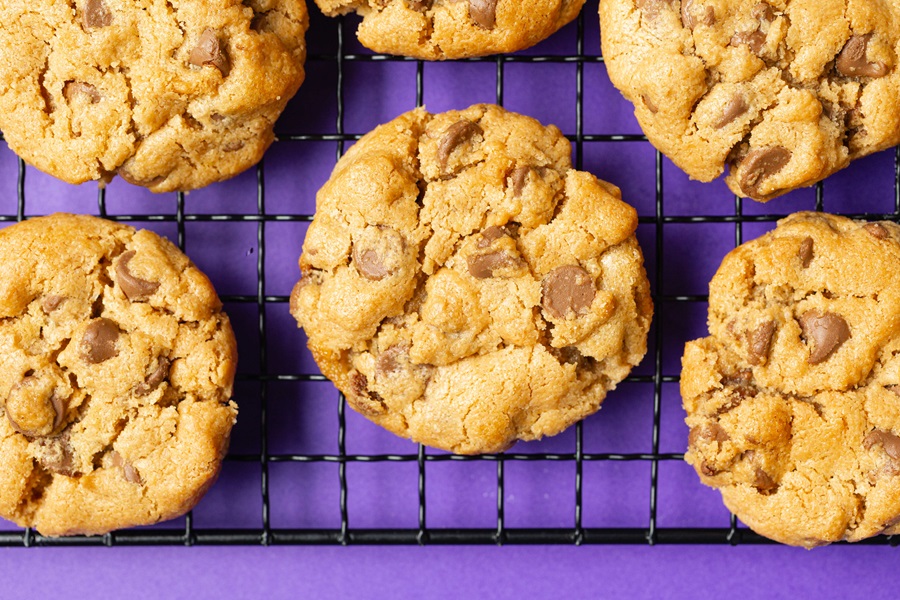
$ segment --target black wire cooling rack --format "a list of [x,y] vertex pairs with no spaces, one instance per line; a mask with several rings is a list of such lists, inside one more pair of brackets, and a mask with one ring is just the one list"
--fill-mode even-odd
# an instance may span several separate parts
[[[655,215],[640,217],[640,223],[655,226],[655,268],[648,274],[654,283],[655,326],[650,354],[644,359],[653,361],[652,375],[632,375],[625,381],[653,384],[652,450],[648,453],[586,453],[582,423],[576,424],[574,453],[506,453],[498,455],[466,456],[426,453],[424,446],[410,454],[352,454],[347,452],[346,403],[342,395],[337,404],[338,450],[336,454],[270,454],[268,437],[269,383],[326,381],[320,373],[271,373],[267,353],[267,305],[288,303],[288,296],[265,294],[266,222],[311,222],[313,214],[274,214],[267,211],[263,162],[256,167],[256,214],[187,214],[184,193],[177,193],[175,214],[108,214],[106,190],[98,190],[98,215],[121,222],[175,222],[179,247],[184,251],[186,222],[249,222],[257,224],[256,295],[222,295],[224,303],[254,305],[258,309],[259,356],[256,372],[238,375],[238,379],[259,384],[259,453],[229,455],[225,461],[258,464],[261,471],[262,527],[251,529],[211,529],[195,527],[192,514],[186,515],[183,528],[124,530],[98,537],[46,538],[31,530],[0,532],[0,546],[163,545],[330,545],[368,544],[383,545],[476,544],[763,544],[772,542],[739,525],[733,514],[728,528],[673,528],[657,526],[659,466],[662,461],[683,461],[683,454],[659,452],[662,384],[679,382],[678,376],[663,376],[662,351],[668,317],[678,305],[706,302],[706,295],[660,295],[665,264],[663,228],[668,224],[707,223],[734,224],[734,245],[742,243],[742,224],[758,222],[772,223],[786,214],[744,214],[743,200],[734,196],[734,214],[682,216],[664,214],[663,155],[655,153]],[[426,526],[426,463],[447,461],[462,463],[485,462],[496,464],[496,526],[491,528],[435,528]],[[286,462],[337,464],[339,480],[340,527],[328,529],[290,529],[274,527],[270,521],[269,465]],[[360,529],[349,526],[347,464],[383,462],[417,464],[418,526],[413,528]],[[573,528],[522,528],[506,526],[505,465],[517,461],[544,461],[550,463],[575,463]],[[638,461],[651,465],[647,527],[605,528],[582,526],[584,464],[597,461]],[[596,18],[596,0],[589,1],[577,21],[576,53],[567,55],[501,55],[457,62],[493,63],[496,67],[496,104],[504,104],[504,69],[510,63],[563,63],[575,65],[575,133],[567,136],[573,144],[575,168],[582,169],[584,142],[648,142],[644,135],[593,134],[584,132],[584,65],[603,62],[602,56],[585,54],[585,18]],[[339,159],[346,143],[360,139],[361,133],[346,133],[344,125],[345,66],[349,63],[396,61],[416,63],[416,104],[422,106],[424,90],[424,63],[407,58],[375,54],[346,52],[344,17],[319,24],[332,29],[336,38],[336,53],[310,54],[307,64],[326,63],[337,66],[335,133],[311,134],[277,131],[278,145],[311,142],[336,142]],[[847,215],[859,219],[900,221],[900,147],[893,157],[894,211],[889,213],[867,213]],[[0,215],[0,222],[18,222],[26,218],[25,162],[18,161],[17,214]],[[900,536],[878,536],[860,543],[900,545]],[[823,185],[815,186],[815,210],[823,210]]]

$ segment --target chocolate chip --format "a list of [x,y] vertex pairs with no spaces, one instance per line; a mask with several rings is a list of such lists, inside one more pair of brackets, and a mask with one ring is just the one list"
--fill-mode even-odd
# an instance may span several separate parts
[[747,112],[749,107],[744,98],[740,93],[736,93],[724,108],[721,116],[714,125],[716,129],[721,129],[728,125]]
[[122,469],[123,475],[127,482],[137,484],[142,484],[143,482],[137,470],[116,451],[110,451],[110,458],[113,465],[118,468]]
[[232,141],[225,143],[222,148],[224,152],[234,152],[240,150],[245,146],[244,142],[240,140]]
[[641,99],[649,111],[655,115],[658,111],[658,107],[651,101],[647,95],[642,94]]
[[83,25],[85,29],[100,28],[109,26],[112,22],[112,15],[107,8],[103,0],[86,0],[83,10],[82,19]]
[[888,238],[889,234],[886,228],[882,225],[878,223],[868,223],[862,227],[871,235],[877,239],[882,240]]
[[462,144],[468,141],[477,135],[483,135],[483,130],[477,123],[464,119],[455,123],[448,128],[441,139],[438,146],[437,157],[442,170],[446,168],[446,164],[449,158],[455,149]]
[[741,162],[740,167],[742,174],[740,181],[740,186],[743,192],[752,198],[760,195],[760,186],[764,180],[781,171],[788,163],[792,155],[790,151],[780,146],[771,146],[752,150]]
[[89,100],[91,104],[96,104],[100,102],[102,97],[96,87],[87,83],[75,81],[68,81],[63,88],[63,94],[66,100],[71,103],[74,99],[80,95],[85,97]]
[[497,0],[468,0],[469,8],[469,15],[473,22],[480,27],[490,30],[494,28],[496,20],[496,10]]
[[731,410],[739,405],[743,399],[749,397],[753,398],[758,394],[758,390],[753,381],[753,373],[749,368],[736,374],[730,375],[726,375],[722,380],[722,385],[731,393],[736,394],[736,398],[732,398],[728,403],[719,409],[719,415]]
[[432,4],[432,0],[407,0],[408,5],[414,10],[423,11],[431,8]]
[[70,442],[67,433],[62,434],[53,438],[41,438],[37,440],[38,451],[36,456],[42,467],[48,471],[69,477],[73,477],[79,474],[76,464],[75,451]]
[[731,46],[747,45],[754,54],[759,55],[764,48],[767,38],[766,34],[759,29],[749,32],[739,32],[734,34],[731,39]]
[[571,313],[579,316],[587,313],[595,297],[595,290],[594,283],[589,273],[579,266],[573,265],[567,265],[553,269],[542,281],[542,305],[554,318],[566,318]]
[[813,342],[813,347],[808,360],[809,364],[818,364],[824,361],[847,340],[851,337],[849,326],[843,318],[833,313],[822,313],[812,310],[803,314],[800,319],[800,325],[804,339]]
[[160,356],[158,362],[156,369],[148,376],[146,380],[135,387],[135,394],[139,396],[145,396],[157,388],[161,383],[167,379],[169,372],[170,362],[168,358]]
[[768,357],[772,340],[775,330],[775,325],[774,321],[766,321],[756,328],[753,332],[748,335],[750,350],[750,354],[749,359],[751,364],[758,365],[765,363]]
[[153,177],[149,179],[142,179],[138,178],[132,174],[124,167],[119,167],[116,172],[122,179],[131,184],[143,187],[152,187],[160,183],[165,180],[167,176],[163,175]]
[[81,344],[82,357],[89,363],[98,364],[118,355],[117,341],[119,337],[119,329],[116,323],[106,318],[100,318],[91,322],[86,329]]
[[759,492],[765,495],[769,495],[773,493],[777,490],[778,486],[777,482],[766,472],[761,467],[756,467],[754,473],[754,487],[756,487]]
[[396,344],[388,348],[379,355],[375,362],[376,379],[381,376],[386,376],[401,370],[401,362],[405,360],[408,354],[409,345],[401,344]]
[[762,2],[755,4],[750,13],[753,17],[770,23],[775,20],[776,16],[774,9],[769,4]]
[[888,75],[888,66],[881,62],[871,62],[867,60],[866,53],[871,34],[866,35],[854,35],[850,38],[836,58],[835,67],[840,74],[849,77],[857,76],[878,78]]
[[567,346],[560,348],[549,348],[549,352],[554,355],[561,364],[570,364],[575,365],[579,369],[584,370],[594,368],[597,360],[592,357],[584,355],[576,346]]
[[717,423],[708,423],[703,425],[691,428],[688,439],[689,447],[696,447],[699,441],[709,442],[714,441],[721,445],[731,438],[724,429]]
[[640,9],[650,18],[654,18],[659,14],[660,10],[671,7],[674,0],[636,0],[636,6]]
[[496,226],[490,226],[481,232],[481,238],[476,245],[480,250],[488,247],[496,240],[507,235],[507,233],[503,228]]
[[803,268],[808,268],[814,256],[814,242],[811,237],[807,237],[801,242],[798,254]]
[[57,310],[62,303],[66,300],[66,297],[58,295],[49,295],[44,297],[41,303],[41,307],[44,312],[48,314]]
[[717,475],[720,471],[714,467],[707,461],[703,460],[701,463],[701,473],[706,476],[713,476]]
[[392,274],[391,270],[385,265],[381,256],[374,249],[366,249],[360,250],[358,246],[354,245],[352,253],[352,257],[353,263],[360,274],[367,279],[374,281],[379,281]]
[[492,278],[494,271],[519,264],[517,260],[509,256],[506,252],[499,251],[478,255],[471,255],[467,257],[467,265],[469,273],[474,277],[480,279]]
[[693,8],[693,4],[695,0],[683,0],[681,7],[681,18],[684,27],[693,30],[699,22],[710,27],[715,24],[715,9],[711,6],[707,6],[703,8],[698,19]]
[[900,460],[900,437],[890,432],[878,429],[874,429],[865,436],[863,443],[864,447],[868,449],[875,445],[881,445],[884,450],[889,457],[895,460]]
[[511,172],[510,176],[512,183],[513,197],[520,197],[528,181],[528,175],[534,169],[531,167],[518,167]]
[[137,252],[133,251],[124,252],[116,262],[115,269],[117,276],[117,283],[129,300],[134,301],[146,300],[151,295],[159,288],[159,283],[145,280],[132,275],[128,268],[128,264]]
[[189,55],[189,63],[198,66],[214,66],[221,72],[223,76],[227,75],[229,71],[229,62],[222,48],[216,33],[212,28],[206,28],[200,36],[196,45]]

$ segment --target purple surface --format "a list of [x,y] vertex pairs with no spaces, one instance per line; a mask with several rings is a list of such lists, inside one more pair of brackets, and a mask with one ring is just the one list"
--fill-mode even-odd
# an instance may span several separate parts
[[[886,596],[881,577],[893,573],[893,550],[887,547],[836,547],[808,552],[774,546],[737,548],[721,547],[292,548],[53,548],[0,550],[3,564],[20,575],[7,579],[0,596],[35,596],[35,588],[101,596],[128,582],[129,597],[289,597],[307,590],[313,598],[361,596],[428,597],[594,596],[599,589],[636,598],[738,595],[750,598],[793,594]],[[270,456],[339,454],[338,393],[329,382],[253,381],[253,375],[314,374],[318,372],[284,300],[264,305],[225,298],[239,342],[241,379],[234,390],[241,412],[232,440],[231,455],[251,458],[263,449],[261,396],[267,397],[266,448]],[[286,297],[299,274],[296,263],[307,223],[294,221],[245,222],[201,220],[207,214],[257,215],[257,171],[252,172],[185,196],[184,248],[224,295],[256,297],[259,253],[264,252],[265,295]],[[656,331],[661,331],[660,365],[663,376],[678,376],[683,342],[704,334],[706,303],[676,298],[706,294],[707,283],[738,233],[745,240],[771,229],[775,223],[698,223],[675,219],[659,232],[654,221],[641,223],[638,231],[654,292],[660,295],[647,358],[633,373],[645,377],[655,375]],[[321,16],[311,2],[312,24],[307,81],[278,124],[280,135],[361,133],[415,106],[417,64],[403,61],[344,61],[343,120],[338,124],[336,81],[337,22]],[[427,528],[496,528],[499,472],[495,461],[438,461],[426,463],[425,507]],[[340,466],[335,462],[272,462],[268,465],[269,525],[275,529],[340,529]],[[574,461],[506,461],[503,492],[506,528],[575,527],[576,468]],[[418,466],[413,462],[352,462],[346,467],[348,528],[418,528]],[[589,528],[645,528],[650,525],[651,463],[645,460],[584,462],[583,470],[582,525]],[[316,190],[328,179],[340,146],[337,141],[282,141],[272,146],[262,169],[268,215],[302,215],[314,211]],[[572,63],[511,63],[502,67],[504,106],[559,126],[567,135],[576,135],[578,67]],[[590,454],[647,454],[653,451],[653,383],[626,382],[610,395],[601,412],[583,423],[583,452]],[[229,460],[218,483],[193,513],[193,528],[259,529],[264,526],[263,471],[258,460]],[[618,185],[643,218],[656,218],[657,154],[647,142],[584,142],[580,158],[584,168]],[[728,527],[729,517],[716,492],[702,486],[690,467],[677,460],[661,460],[658,467],[657,527]],[[831,212],[894,212],[893,152],[864,159],[824,183],[823,207]],[[431,112],[496,101],[497,65],[493,62],[458,62],[423,66],[423,98]],[[662,158],[663,216],[735,215],[735,201],[721,180],[708,184],[692,182],[668,160]],[[640,134],[631,108],[612,87],[601,62],[584,63],[584,134]],[[36,215],[58,210],[98,214],[96,185],[68,186],[29,167],[25,172],[25,215]],[[345,449],[349,455],[417,454],[417,446],[387,433],[347,410]],[[116,179],[106,192],[105,205],[108,215],[176,215],[177,195],[155,196]],[[659,452],[681,454],[687,437],[676,383],[663,383],[660,406]],[[801,190],[769,204],[741,203],[743,215],[772,215],[816,207],[815,190]],[[0,214],[16,215],[17,160],[4,145],[0,150]],[[515,446],[513,453],[575,453],[578,439],[574,428],[554,438]],[[576,52],[578,26],[574,24],[523,55],[562,55]],[[591,57],[600,53],[595,0],[585,6],[585,52]],[[177,240],[177,223],[138,220],[136,224]],[[367,54],[353,39],[354,19],[344,23],[344,54]],[[152,529],[184,528],[184,518]],[[0,522],[0,531],[16,530],[11,524]]]

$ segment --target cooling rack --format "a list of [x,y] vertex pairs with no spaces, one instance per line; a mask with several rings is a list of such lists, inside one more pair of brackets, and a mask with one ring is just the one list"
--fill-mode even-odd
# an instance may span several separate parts
[[[312,6],[307,81],[276,127],[278,141],[257,169],[208,190],[157,197],[117,181],[104,189],[66,186],[25,165],[6,148],[0,154],[0,223],[8,224],[55,210],[85,212],[155,230],[171,238],[212,277],[235,326],[241,357],[235,396],[242,410],[220,481],[193,512],[177,521],[95,537],[48,538],[7,524],[0,527],[0,546],[108,545],[589,544],[768,544],[723,509],[717,493],[702,487],[682,457],[687,435],[677,390],[682,343],[705,334],[706,285],[725,251],[772,228],[776,220],[795,210],[826,210],[871,220],[900,219],[900,149],[867,158],[827,182],[764,205],[735,198],[722,183],[692,183],[648,143],[631,115],[631,108],[609,84],[599,47],[596,0],[588,1],[580,18],[548,41],[524,53],[434,64],[368,52],[354,41],[354,18],[325,19]],[[291,284],[299,275],[296,263],[305,230],[314,213],[314,195],[341,154],[368,129],[426,101],[432,112],[487,101],[558,124],[572,143],[574,165],[616,183],[639,212],[639,235],[653,292],[655,313],[646,360],[610,395],[600,413],[555,438],[516,446],[504,454],[471,457],[436,452],[390,436],[347,409],[346,401],[316,369],[286,308]],[[896,545],[900,540],[879,536],[862,543]]]

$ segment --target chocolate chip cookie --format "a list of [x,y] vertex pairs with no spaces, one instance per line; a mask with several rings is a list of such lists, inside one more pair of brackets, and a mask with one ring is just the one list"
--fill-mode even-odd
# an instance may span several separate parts
[[309,346],[322,371],[346,395],[349,406],[396,434],[432,446],[466,454],[503,451],[519,439],[530,440],[557,433],[597,410],[606,395],[644,356],[652,308],[642,255],[635,237],[637,215],[614,186],[571,168],[570,145],[557,128],[491,105],[433,115],[422,109],[411,111],[367,134],[341,159],[317,198],[317,211],[306,237],[300,263],[302,277],[291,294],[290,310],[309,336]]
[[612,82],[634,106],[638,121],[652,143],[695,180],[710,181],[729,169],[726,181],[733,193],[763,202],[794,189],[816,183],[858,158],[900,143],[900,73],[896,65],[900,48],[899,7],[894,3],[829,0],[601,0],[600,7],[603,52]]
[[11,148],[31,165],[73,184],[93,180],[108,181],[115,175],[156,192],[194,189],[234,176],[257,162],[274,139],[273,124],[303,80],[307,15],[304,0],[187,0],[175,3],[165,0],[150,0],[139,3],[123,0],[5,0],[0,7],[0,128]]
[[581,10],[584,0],[314,0],[326,15],[335,16],[353,11],[364,17],[356,33],[362,44],[375,52],[402,55],[428,60],[456,59],[519,51],[532,46],[545,39],[575,18]]
[[780,221],[775,230],[730,252],[709,285],[709,337],[686,344],[680,388],[690,430],[687,458],[706,484],[720,489],[726,506],[758,533],[785,543],[809,547],[841,540],[857,541],[879,533],[900,533],[900,279],[900,227],[890,222],[866,223],[820,213],[798,213]]
[[91,217],[59,214],[30,220],[0,231],[0,470],[0,516],[48,535],[101,534],[122,527],[150,524],[181,515],[192,508],[217,477],[238,409],[230,399],[236,362],[236,345],[229,321],[209,280],[172,244],[153,233]]

